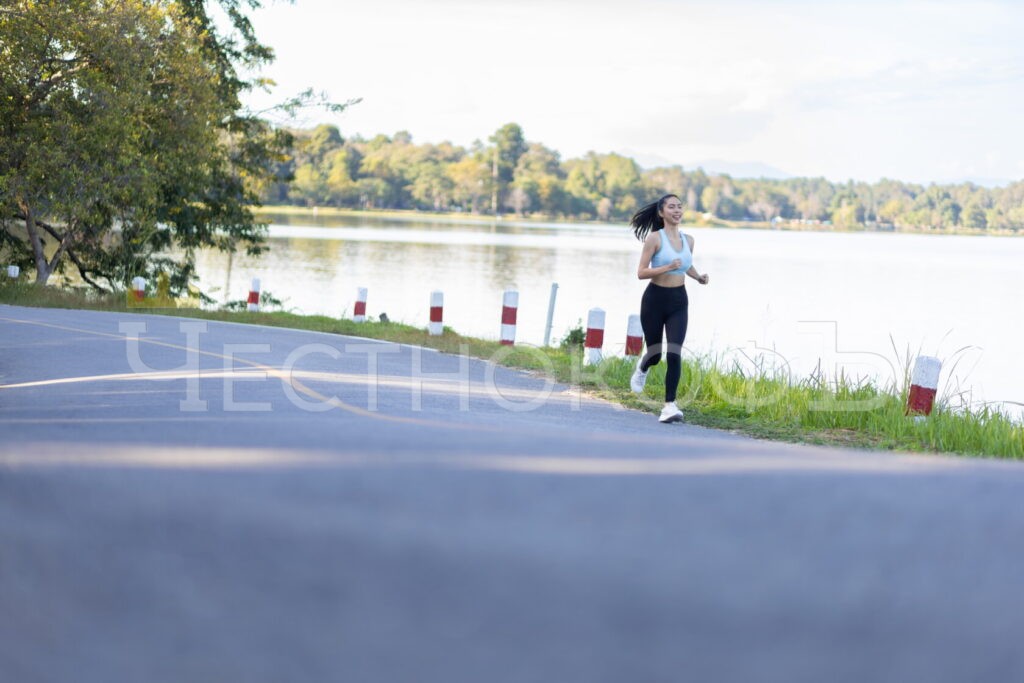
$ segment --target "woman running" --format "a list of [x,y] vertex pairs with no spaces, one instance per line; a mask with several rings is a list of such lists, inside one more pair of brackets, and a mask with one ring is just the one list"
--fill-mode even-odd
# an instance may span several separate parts
[[683,413],[675,403],[677,390],[681,375],[681,353],[688,322],[688,300],[685,284],[687,274],[705,286],[710,280],[707,274],[699,274],[692,264],[694,238],[680,232],[679,227],[683,214],[683,204],[677,195],[667,194],[656,201],[643,207],[632,218],[630,224],[636,236],[643,244],[637,275],[639,279],[651,279],[643,295],[640,314],[647,350],[641,357],[631,378],[631,389],[638,394],[643,392],[648,370],[659,362],[663,349],[663,329],[668,342],[665,346],[667,367],[665,381],[665,406],[659,418],[659,422],[668,423],[683,420]]

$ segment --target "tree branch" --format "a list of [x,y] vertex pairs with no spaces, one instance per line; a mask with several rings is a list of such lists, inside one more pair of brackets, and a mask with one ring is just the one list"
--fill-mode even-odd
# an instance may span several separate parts
[[29,82],[31,93],[25,102],[25,106],[30,107],[44,100],[50,92],[52,90],[63,81],[72,76],[76,73],[90,66],[89,61],[85,60],[72,67],[62,71],[58,71],[45,78],[33,79]]
[[95,289],[103,292],[110,291],[93,281],[87,274],[87,269],[76,254],[70,249],[67,250],[67,255],[77,268],[80,276],[84,281]]
[[[94,288],[100,291],[109,291],[91,279],[88,274],[89,270],[82,262],[75,252],[69,246],[65,253],[74,264],[78,270],[79,274],[85,282]],[[37,221],[37,224],[53,237],[62,242],[64,238],[54,227],[46,223]]]
[[51,273],[56,271],[58,265],[66,252],[76,240],[76,231],[72,223],[65,232],[63,237],[59,241],[58,248],[50,260],[48,266]]

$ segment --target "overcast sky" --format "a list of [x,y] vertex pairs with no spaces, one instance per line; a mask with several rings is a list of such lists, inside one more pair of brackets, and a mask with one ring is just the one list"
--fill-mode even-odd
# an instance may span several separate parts
[[410,132],[417,143],[449,141],[465,146],[510,121],[521,124],[529,140],[543,142],[568,158],[593,150],[662,159],[688,167],[707,159],[765,163],[793,175],[872,180],[884,177],[923,182],[969,178],[1024,179],[1024,1],[743,0],[296,0],[294,4],[273,2],[253,16],[258,35],[277,51],[277,61],[266,73],[278,82],[277,99],[310,86],[327,91],[337,101],[360,97],[364,100],[342,115],[309,114],[302,123],[335,122],[345,135]]

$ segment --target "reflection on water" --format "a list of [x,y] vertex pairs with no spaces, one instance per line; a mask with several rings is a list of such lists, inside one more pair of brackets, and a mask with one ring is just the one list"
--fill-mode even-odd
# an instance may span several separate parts
[[535,221],[497,220],[481,216],[461,218],[455,217],[427,216],[411,213],[407,215],[396,214],[376,215],[371,214],[341,215],[327,213],[319,215],[314,214],[296,215],[284,213],[280,214],[265,214],[263,218],[278,226],[299,227],[321,227],[332,228],[343,227],[388,228],[422,231],[491,232],[497,234],[524,234],[530,232],[542,232],[562,234],[572,231],[599,232],[618,232],[622,228],[616,224],[548,222]]
[[[430,291],[438,289],[445,293],[445,323],[462,333],[496,339],[500,326],[501,294],[508,287],[520,290],[519,339],[531,343],[542,342],[550,285],[557,281],[561,286],[554,327],[556,335],[561,336],[594,306],[610,307],[612,300],[622,298],[623,275],[635,269],[635,240],[623,240],[623,229],[610,226],[579,226],[571,230],[560,230],[554,225],[432,224],[430,231],[413,222],[398,223],[361,217],[347,221],[335,217],[336,228],[322,225],[271,225],[270,252],[255,258],[237,254],[231,259],[221,253],[203,252],[198,265],[205,289],[220,301],[244,298],[251,277],[261,277],[264,290],[285,301],[285,306],[299,312],[342,315],[351,309],[356,286],[369,288],[368,309],[371,317],[385,311],[391,319],[425,325]],[[628,289],[637,290],[635,276],[624,280]]]
[[[1024,361],[1016,349],[1022,330],[1021,306],[1011,284],[1024,257],[1024,239],[860,233],[823,233],[685,228],[696,239],[695,264],[712,277],[708,287],[688,282],[691,305],[687,348],[744,363],[747,356],[762,356],[804,378],[819,366],[831,376],[839,372],[888,382],[901,373],[905,353],[936,355],[945,361],[942,382],[973,391],[973,400],[1024,400]],[[637,312],[645,283],[635,279],[640,245],[625,226],[580,224],[460,222],[451,219],[271,216],[270,251],[258,257],[203,252],[198,264],[202,288],[220,301],[244,299],[251,277],[261,277],[263,288],[297,312],[348,316],[358,287],[368,287],[368,314],[423,326],[428,322],[430,291],[445,292],[445,324],[467,335],[497,339],[503,290],[516,287],[520,293],[517,341],[542,344],[551,283],[559,283],[552,338],[556,342],[595,306],[606,310],[606,350],[622,352],[628,316]],[[947,381],[955,364],[957,377]]]

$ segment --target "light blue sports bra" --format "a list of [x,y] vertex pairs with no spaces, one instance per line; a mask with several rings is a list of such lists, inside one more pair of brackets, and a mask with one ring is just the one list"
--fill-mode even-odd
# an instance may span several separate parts
[[655,253],[651,261],[651,267],[661,267],[669,264],[677,258],[681,260],[681,266],[676,269],[667,271],[667,274],[681,275],[685,275],[687,271],[692,265],[692,256],[686,236],[681,233],[682,247],[682,251],[676,251],[669,240],[664,229],[658,231],[660,235],[661,242],[660,247]]

